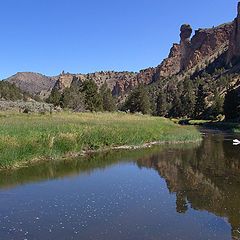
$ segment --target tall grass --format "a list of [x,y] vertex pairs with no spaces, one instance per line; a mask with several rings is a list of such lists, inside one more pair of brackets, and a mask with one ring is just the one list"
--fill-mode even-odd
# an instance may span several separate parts
[[160,141],[158,142],[194,141],[201,138],[200,134],[194,127],[177,125],[167,119],[138,115],[133,115],[121,113],[83,113],[79,114],[75,113],[58,113],[51,115],[38,115],[10,114],[0,114],[0,168],[5,168],[18,165],[24,162],[37,160],[47,158],[56,158],[61,157],[67,154],[76,153],[86,150],[94,150],[124,145],[140,145],[147,142]]

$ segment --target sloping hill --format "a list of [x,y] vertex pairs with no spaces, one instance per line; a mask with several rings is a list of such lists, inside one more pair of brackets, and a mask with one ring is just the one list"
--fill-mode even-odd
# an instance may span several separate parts
[[38,73],[28,72],[20,72],[6,79],[8,82],[15,85],[23,91],[26,92],[30,93],[32,95],[39,95],[39,96],[43,95],[43,93],[51,92],[51,90],[55,84],[57,80],[58,77],[49,77]]

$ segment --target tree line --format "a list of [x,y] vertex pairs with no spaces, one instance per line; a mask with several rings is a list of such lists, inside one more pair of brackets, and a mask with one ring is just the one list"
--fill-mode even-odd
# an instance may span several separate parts
[[[240,89],[234,89],[229,84],[232,76],[222,76],[216,79],[211,78],[209,74],[203,73],[203,75],[194,79],[187,78],[183,81],[178,81],[175,77],[168,79],[164,79],[152,85],[148,86],[139,85],[129,96],[121,109],[125,111],[127,110],[133,113],[136,112],[141,112],[144,114],[150,114],[158,116],[173,118],[211,119],[222,118],[224,114],[227,119],[235,119],[240,117]],[[226,91],[226,96],[222,93]]]
[[[148,86],[141,84],[129,93],[125,101],[117,106],[116,101],[111,92],[106,82],[99,88],[93,80],[88,80],[83,82],[73,81],[71,87],[66,89],[61,93],[56,89],[53,90],[47,101],[65,108],[70,108],[76,111],[115,111],[118,109],[122,111],[127,111],[133,113],[140,112],[143,114],[153,114],[151,115],[173,118],[213,119],[226,115],[226,119],[238,118],[240,114],[239,112],[240,100],[239,90],[231,88],[229,84],[232,77],[227,75],[216,78],[204,71],[201,75],[193,79],[187,78],[180,82],[176,77],[164,79]],[[226,98],[222,93],[227,90]],[[215,74],[220,74],[217,70]]]
[[112,95],[111,91],[108,87],[106,81],[99,89],[96,83],[92,80],[87,80],[83,82],[73,81],[70,88],[66,88],[62,93],[57,89],[53,89],[50,95],[47,100],[47,102],[63,108],[69,108],[79,112],[86,111],[107,111],[111,112],[117,110],[116,103],[116,99]]

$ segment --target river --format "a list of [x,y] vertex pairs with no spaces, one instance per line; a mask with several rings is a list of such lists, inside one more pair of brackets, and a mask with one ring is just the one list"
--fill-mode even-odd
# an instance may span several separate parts
[[178,239],[185,240],[191,239],[198,240],[219,240],[240,239],[240,146],[233,146],[232,140],[238,136],[215,131],[204,131],[204,142],[193,144],[163,145],[143,150],[129,151],[118,151],[91,155],[86,159],[77,159],[69,161],[56,161],[32,166],[9,172],[0,172],[0,239],[5,240],[28,240],[68,240],[72,239],[93,240],[168,240]]

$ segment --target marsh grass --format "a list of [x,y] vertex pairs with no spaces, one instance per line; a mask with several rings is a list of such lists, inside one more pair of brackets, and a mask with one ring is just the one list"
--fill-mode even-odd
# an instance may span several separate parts
[[141,145],[145,143],[157,141],[158,142],[182,142],[199,140],[201,137],[199,132],[193,126],[180,126],[166,119],[140,115],[133,115],[121,113],[57,113],[52,115],[22,114],[6,114],[2,113],[0,119],[0,168],[6,168],[19,165],[28,161],[33,161],[41,159],[58,158],[68,154],[78,153],[83,151],[105,149],[125,145]]

